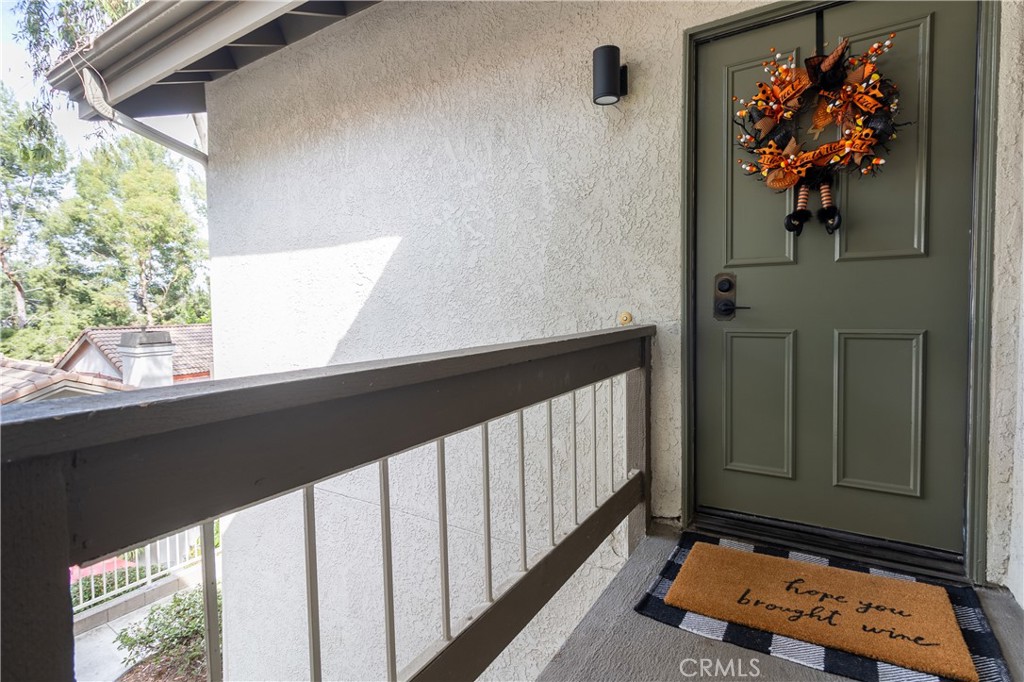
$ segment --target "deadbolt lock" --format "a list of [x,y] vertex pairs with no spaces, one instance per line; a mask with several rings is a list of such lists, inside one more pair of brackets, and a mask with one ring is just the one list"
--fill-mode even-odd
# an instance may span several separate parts
[[713,315],[716,320],[725,321],[734,319],[736,310],[749,309],[749,306],[740,306],[736,304],[737,281],[734,273],[719,273],[715,275],[714,288]]

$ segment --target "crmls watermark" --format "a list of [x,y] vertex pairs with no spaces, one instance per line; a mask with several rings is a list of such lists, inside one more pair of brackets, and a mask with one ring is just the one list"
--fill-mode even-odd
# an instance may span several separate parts
[[704,658],[699,659],[687,658],[680,661],[679,670],[682,676],[686,678],[717,678],[734,679],[757,678],[760,674],[757,657],[748,660],[740,659],[729,659],[728,660]]

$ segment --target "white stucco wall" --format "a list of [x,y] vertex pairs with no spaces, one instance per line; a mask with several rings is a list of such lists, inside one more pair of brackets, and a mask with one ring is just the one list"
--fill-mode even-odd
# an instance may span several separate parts
[[[653,395],[654,514],[678,518],[681,504],[681,311],[680,160],[682,39],[684,29],[749,7],[739,3],[482,3],[383,3],[209,86],[210,160],[208,179],[217,378],[540,337],[613,326],[618,311],[630,310],[638,322],[658,324]],[[1003,62],[1010,94],[1002,100],[999,135],[1019,142],[1001,151],[997,241],[989,576],[1021,594],[1021,424],[1021,269],[1020,56],[1012,51],[1023,39],[1019,2],[1003,13]],[[225,650],[232,677],[302,678],[306,672],[299,499],[288,497],[240,515],[225,532]],[[328,594],[331,633],[368,632],[378,652],[379,623],[366,621],[379,576],[355,569],[376,561],[376,478],[364,470],[318,487],[318,509],[323,527],[321,571],[347,587]],[[418,528],[431,550],[431,452],[413,453],[392,468],[393,481],[415,481],[398,495],[396,528]],[[489,676],[506,679],[530,677],[571,618],[557,608],[586,606],[563,593],[518,644],[529,655],[507,654]],[[630,67],[630,96],[614,108],[590,104],[590,52],[604,42],[619,44]],[[464,485],[464,548],[478,547],[471,482],[478,481],[470,442],[453,448],[455,488]],[[325,672],[339,677],[378,672],[374,662],[344,653],[346,641],[325,644]],[[618,558],[608,549],[585,566],[571,585],[590,596],[613,575]],[[433,578],[429,569],[400,588],[425,591]],[[249,661],[232,655],[244,644],[268,643]],[[408,612],[428,623],[433,607],[418,602]],[[261,613],[240,602],[259,593]],[[541,504],[539,489],[530,494],[531,511]],[[401,637],[416,644],[415,627]],[[498,541],[516,539],[498,528]],[[535,531],[546,533],[540,514]]]
[[68,371],[72,371],[96,374],[117,379],[121,379],[121,372],[112,365],[103,353],[90,343],[86,343],[73,362],[64,368]]
[[1022,208],[1024,156],[1024,125],[1021,118],[1024,103],[1024,1],[1002,2],[999,92],[998,139],[995,220],[995,282],[992,305],[992,345],[989,515],[988,524],[988,573],[991,581],[1008,585],[1020,603],[1024,605],[1024,305],[1022,269],[1022,240],[1024,236],[1024,212]]
[[[655,514],[673,518],[680,514],[680,154],[682,33],[686,28],[745,8],[740,3],[514,3],[379,5],[209,87],[211,165],[209,175],[212,275],[216,295],[218,376],[312,366],[614,327],[618,311],[630,310],[638,322],[658,324],[654,394]],[[621,44],[631,69],[632,93],[619,107],[595,107],[590,101],[592,48],[604,42]]]
[[[736,4],[449,4],[382,4],[210,87],[210,218],[217,377],[224,377],[532,338],[614,326],[618,311],[631,310],[638,322],[658,324],[654,391],[655,514],[674,518],[680,512],[680,77],[683,29],[743,8]],[[299,500],[294,495],[238,516],[224,532],[225,655],[230,678],[300,679],[307,675]],[[325,672],[331,678],[375,678],[383,674],[376,472],[363,470],[317,487]],[[400,666],[425,642],[437,620],[432,454],[411,452],[392,466],[397,566],[417,566],[397,575]],[[534,678],[619,566],[622,543],[617,541],[595,555],[484,676],[495,679]],[[481,598],[477,435],[448,445],[453,545],[456,616]],[[596,108],[589,102],[591,50],[606,41],[625,45],[633,80],[631,95],[619,108]],[[509,573],[508,548],[514,542],[511,490],[494,490],[497,581]],[[545,545],[543,467],[535,451],[529,464],[530,551]],[[556,435],[557,487],[564,492],[568,462],[564,428]],[[493,481],[515,481],[508,454],[494,453]],[[491,441],[500,448],[512,442],[506,426],[496,425]],[[592,472],[582,463],[580,491],[592,488]],[[558,503],[559,531],[569,516],[564,497]],[[537,435],[543,422],[528,414],[527,429]],[[579,423],[588,422],[587,401],[581,395]],[[555,421],[564,425],[565,404],[556,407]]]

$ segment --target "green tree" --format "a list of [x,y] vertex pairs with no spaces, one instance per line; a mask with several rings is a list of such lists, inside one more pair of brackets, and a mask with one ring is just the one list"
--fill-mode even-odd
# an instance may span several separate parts
[[[28,51],[34,81],[40,85],[35,98],[29,107],[29,117],[33,125],[39,128],[53,128],[52,112],[54,91],[46,85],[45,76],[60,58],[89,43],[92,37],[139,5],[142,0],[17,0],[14,7],[17,18],[14,38],[24,44]],[[103,128],[97,125],[97,133],[103,135]]]
[[[140,4],[140,0],[17,0],[15,7],[18,17],[15,38],[23,42],[29,51],[33,75],[37,82],[44,83],[46,74],[59,58],[86,44],[89,38],[102,30]],[[49,114],[50,92],[47,87],[40,91],[42,108]]]
[[0,266],[10,289],[5,291],[3,313],[5,325],[20,329],[28,326],[30,310],[27,281],[28,271],[32,266],[43,220],[52,207],[66,179],[67,155],[65,144],[48,119],[35,116],[31,108],[19,104],[9,89],[0,84],[0,222]]
[[111,129],[97,128],[105,142],[74,173],[74,196],[53,209],[66,177],[66,149],[54,131],[52,120],[53,93],[44,83],[45,74],[65,55],[88,44],[90,38],[140,4],[141,0],[16,0],[16,38],[28,48],[30,63],[39,91],[32,105],[17,105],[7,91],[3,93],[4,128],[1,142],[3,157],[3,224],[0,236],[0,259],[4,275],[0,292],[0,351],[12,357],[51,360],[86,327],[146,323],[208,321],[210,304],[204,263],[205,247],[198,238],[193,216],[204,217],[203,187],[194,179],[184,198],[177,184],[177,169],[160,147],[131,137],[111,139]]
[[208,319],[208,297],[201,285],[205,246],[199,238],[196,222],[186,210],[175,164],[164,148],[132,134],[99,144],[74,172],[75,195],[62,204],[47,232],[56,260],[63,260],[65,271],[74,272],[88,283],[92,292],[122,287],[127,298],[147,325],[183,320],[193,322]]

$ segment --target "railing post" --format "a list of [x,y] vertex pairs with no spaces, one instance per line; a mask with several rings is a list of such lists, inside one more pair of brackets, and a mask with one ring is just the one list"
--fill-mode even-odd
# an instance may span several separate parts
[[320,682],[322,678],[319,605],[318,564],[316,537],[315,485],[304,486],[302,493],[304,514],[303,519],[306,577],[307,613],[307,634],[309,650],[310,682]]
[[518,474],[519,494],[519,529],[520,551],[520,570],[525,573],[528,569],[527,544],[526,499],[525,488],[526,484],[525,459],[524,415],[522,410],[517,410],[517,447],[519,475]]
[[3,605],[0,618],[0,654],[3,679],[60,681],[74,679],[74,641],[72,608],[68,574],[70,544],[69,540],[67,488],[63,458],[52,457],[21,462],[5,463],[0,477],[3,503],[2,528],[0,543],[3,559],[0,569],[0,597]]
[[610,377],[608,381],[608,412],[609,456],[609,494],[614,493],[616,489],[615,484],[615,441],[614,418],[614,377]]
[[152,582],[152,566],[150,548],[152,547],[152,543],[147,543],[144,547],[145,562],[146,568],[146,583],[148,584]]
[[448,550],[447,496],[446,487],[446,467],[445,440],[443,437],[436,440],[437,476],[438,504],[439,536],[440,592],[441,600],[442,638],[445,642],[451,640],[450,593],[450,584]]
[[548,461],[548,500],[549,538],[550,544],[553,548],[556,544],[555,513],[554,455],[553,440],[553,432],[552,399],[546,400],[546,438]]
[[598,459],[597,442],[598,438],[596,413],[597,411],[596,384],[590,385],[591,433],[592,438],[591,443],[593,466],[593,506],[595,510],[599,507],[598,488]]
[[572,454],[572,491],[573,525],[574,528],[579,525],[578,486],[578,469],[579,465],[578,461],[577,438],[577,420],[576,389],[570,392],[571,409],[570,422],[570,450]]
[[493,590],[491,516],[490,489],[490,460],[489,423],[485,422],[481,425],[482,481],[483,542],[484,597],[486,602],[490,603],[494,600]]
[[650,441],[651,341],[648,337],[640,341],[643,345],[643,366],[625,374],[625,418],[626,474],[635,469],[643,473],[644,504],[631,512],[627,521],[628,553],[632,552],[649,530],[651,519],[651,445]]
[[397,682],[396,646],[396,633],[394,607],[394,578],[392,561],[391,509],[389,463],[387,457],[378,461],[381,527],[385,630],[385,647],[387,682]]
[[218,607],[218,595],[216,575],[216,560],[214,530],[214,521],[208,521],[201,525],[201,565],[203,576],[203,590],[205,641],[205,652],[207,660],[207,682],[223,682],[223,666],[220,643],[220,615]]

